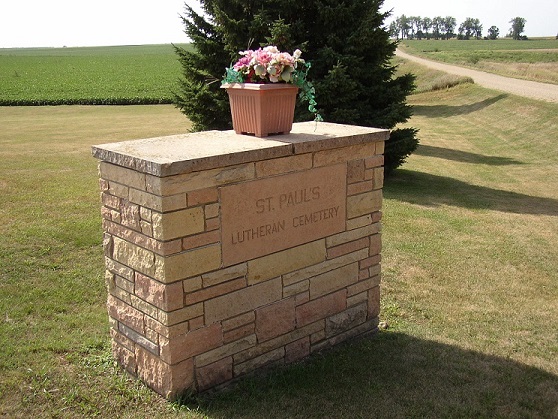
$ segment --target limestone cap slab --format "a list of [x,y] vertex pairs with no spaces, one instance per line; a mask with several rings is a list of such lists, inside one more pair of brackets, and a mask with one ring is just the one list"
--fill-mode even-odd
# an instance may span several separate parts
[[240,164],[252,161],[270,159],[378,141],[386,141],[389,137],[389,130],[323,122],[311,122],[294,123],[290,134],[262,138],[246,135],[238,135],[233,130],[223,131],[208,131],[96,145],[92,147],[92,155],[101,160],[120,166],[156,176],[162,177]]

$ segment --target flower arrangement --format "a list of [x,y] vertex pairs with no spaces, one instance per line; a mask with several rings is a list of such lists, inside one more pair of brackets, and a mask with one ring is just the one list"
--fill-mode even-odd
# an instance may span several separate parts
[[308,109],[315,115],[315,121],[323,121],[316,108],[317,104],[315,100],[315,90],[311,82],[307,81],[307,75],[311,64],[300,57],[302,53],[298,48],[292,55],[286,52],[280,52],[276,46],[267,46],[256,50],[246,50],[239,53],[242,57],[234,64],[227,68],[221,84],[244,83],[289,83],[295,85],[300,88],[299,98],[304,101],[308,102]]

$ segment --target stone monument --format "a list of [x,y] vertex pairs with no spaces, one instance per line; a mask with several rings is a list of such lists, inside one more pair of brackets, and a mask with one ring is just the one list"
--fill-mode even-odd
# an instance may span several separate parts
[[384,143],[390,135],[387,130],[326,123],[295,123],[290,134],[264,138],[238,135],[231,131],[211,131],[93,146],[93,154],[99,162],[108,304],[113,353],[119,365],[165,397],[174,398],[187,390],[202,391],[221,385],[262,367],[293,362],[354,336],[377,330],[380,292],[381,217]]

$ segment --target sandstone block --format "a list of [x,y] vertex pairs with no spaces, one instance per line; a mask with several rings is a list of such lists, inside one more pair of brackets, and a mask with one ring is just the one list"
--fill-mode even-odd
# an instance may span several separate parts
[[234,370],[234,376],[238,376],[273,363],[275,363],[278,361],[283,360],[285,353],[285,349],[281,347],[264,354],[240,364],[235,365]]
[[384,156],[382,155],[374,155],[376,156],[371,156],[365,159],[365,165],[367,169],[379,167],[383,166],[384,162]]
[[182,281],[183,289],[185,293],[193,292],[202,288],[202,277],[200,276],[196,276]]
[[[378,233],[379,229],[379,223],[373,224],[367,224],[359,228],[357,228],[344,232],[326,238],[326,245],[328,248],[360,239],[367,236]],[[368,218],[365,215],[364,218]],[[361,220],[364,217],[360,217]]]
[[292,156],[291,156],[256,162],[256,174],[258,178],[260,178],[282,174],[309,169],[312,167],[312,154],[310,153]]
[[158,308],[153,305],[146,302],[135,295],[130,295],[130,302],[131,306],[135,308],[148,316],[155,318],[158,316]]
[[[368,294],[367,290],[354,295],[352,295],[347,297],[347,307],[351,307],[363,302],[367,302]],[[347,294],[350,295],[350,293]]]
[[151,221],[152,214],[152,210],[149,209],[144,207],[140,207],[140,219],[150,223]]
[[334,166],[315,169],[226,186],[220,189],[223,256],[225,266],[261,257],[312,242],[345,229],[346,211],[346,165],[339,164]]
[[248,267],[247,263],[243,263],[238,265],[234,265],[220,270],[202,275],[203,283],[203,287],[208,287],[237,278],[246,276]]
[[137,366],[134,352],[120,345],[113,339],[112,344],[112,354],[115,360],[129,373],[134,375],[136,374]]
[[245,325],[235,329],[229,330],[231,331],[224,332],[224,344],[244,338],[255,333],[255,325],[252,323]]
[[239,165],[194,172],[161,178],[154,177],[148,178],[147,191],[154,194],[165,196],[206,189],[226,184],[249,180],[255,178],[255,170],[253,162]]
[[368,192],[374,189],[374,184],[373,180],[366,180],[360,182],[349,184],[347,188],[347,195],[349,196],[359,194],[366,192]]
[[216,348],[223,344],[223,335],[221,325],[217,323],[212,324],[212,325],[189,332],[183,336],[178,336],[173,339],[160,338],[160,356],[163,361],[171,365],[193,357]]
[[380,313],[380,286],[377,286],[369,290],[368,299],[368,315],[369,319],[372,319],[378,317]]
[[233,370],[232,357],[227,357],[206,366],[197,368],[196,373],[197,389],[201,391],[205,390],[223,383],[233,378]]
[[346,297],[347,291],[343,289],[332,294],[329,294],[301,305],[296,308],[296,319],[298,327],[306,325],[327,317],[338,313],[342,311],[346,308]]
[[109,188],[107,192],[112,195],[115,196],[125,199],[128,199],[129,193],[129,187],[116,182],[110,182],[109,184]]
[[326,319],[326,325],[325,329],[327,339],[333,336],[347,331],[366,321],[367,317],[367,305],[365,302],[341,312]]
[[160,281],[166,283],[170,283],[195,276],[218,269],[221,265],[221,249],[219,244],[204,247],[165,257],[156,257],[156,268],[151,276]]
[[120,206],[121,198],[111,195],[107,193],[101,193],[101,201],[103,205],[110,209],[116,210],[118,211],[120,210]]
[[165,311],[173,311],[183,307],[183,287],[181,282],[177,282],[172,284],[164,284],[139,273],[136,273],[135,286],[135,293],[138,297],[159,308]]
[[105,258],[105,265],[108,270],[113,273],[124,278],[129,281],[134,281],[134,270],[110,258]]
[[218,201],[218,188],[209,188],[193,191],[188,192],[188,206],[194,206],[206,204],[216,202]]
[[256,333],[259,343],[287,333],[293,330],[296,326],[295,307],[295,302],[294,298],[288,298],[260,308],[256,310]]
[[178,336],[186,334],[190,330],[188,320],[181,323],[175,324],[171,326],[167,326],[157,320],[152,318],[146,315],[144,319],[146,328],[148,328],[161,335],[169,339]]
[[279,300],[282,298],[282,285],[280,277],[254,285],[239,290],[204,302],[206,323],[209,324],[231,318]]
[[170,326],[190,320],[203,315],[203,303],[199,303],[194,305],[185,307],[181,309],[170,312],[159,310],[157,316],[157,320],[166,326]]
[[361,249],[354,252],[340,256],[334,259],[328,259],[318,264],[310,266],[288,274],[283,275],[283,283],[285,287],[298,282],[338,268],[360,260],[366,258],[369,250]]
[[327,249],[327,255],[328,259],[336,258],[343,255],[355,252],[361,249],[368,249],[369,245],[369,238],[364,236],[363,238],[333,247]]
[[293,342],[316,333],[324,328],[324,320],[320,320],[302,327],[295,328],[291,333],[282,335],[264,342],[259,343],[240,352],[234,355],[233,359],[235,363],[242,363],[250,359],[256,358],[277,348],[282,347]]
[[168,196],[160,196],[136,189],[130,188],[129,193],[129,200],[142,206],[159,212],[166,212],[178,210],[187,207],[187,198],[185,193]]
[[189,329],[190,330],[195,330],[200,328],[204,326],[204,316],[198,316],[188,321]]
[[170,365],[148,351],[138,346],[135,352],[137,364],[137,373],[138,377],[156,392],[169,399],[173,399],[194,386],[194,368],[193,359],[187,359],[175,365]]
[[154,239],[146,235],[123,226],[107,220],[103,220],[102,224],[105,231],[113,235],[146,249],[154,252],[160,255],[166,255],[176,253],[182,251],[182,244],[181,240],[174,240],[166,242],[162,242]]
[[122,289],[128,293],[133,293],[134,291],[134,282],[128,280],[118,275],[115,275],[114,280],[116,286]]
[[141,233],[149,237],[152,237],[153,235],[153,231],[151,223],[143,220],[141,220],[140,223]]
[[374,319],[368,320],[367,321],[355,327],[337,335],[335,335],[325,340],[319,342],[311,346],[311,352],[321,351],[327,348],[338,344],[351,338],[367,333],[372,332],[377,329],[378,323],[378,318]]
[[99,166],[100,177],[107,180],[112,181],[141,190],[145,190],[146,186],[146,175],[142,173],[126,168],[102,161]]
[[125,226],[133,229],[139,231],[141,230],[140,221],[140,208],[137,204],[133,204],[126,200],[122,200],[120,209],[121,217],[121,224]]
[[113,257],[116,261],[133,269],[149,276],[153,276],[155,272],[155,254],[152,252],[114,236],[113,240],[114,246],[113,253]]
[[272,278],[276,276],[301,269],[324,261],[326,257],[325,240],[320,240],[299,246],[256,259],[248,262],[248,283],[252,284]]
[[352,296],[361,293],[377,286],[380,282],[380,277],[381,276],[377,275],[366,279],[348,287],[348,296]]
[[158,355],[159,350],[158,343],[150,341],[146,337],[121,323],[119,325],[119,332],[121,333],[129,339],[156,355]]
[[354,160],[347,163],[347,182],[350,184],[358,182],[364,180],[365,168],[364,160]]
[[209,232],[210,231],[216,230],[220,228],[221,226],[220,218],[218,217],[214,218],[205,220],[205,230]]
[[109,294],[107,302],[108,310],[110,316],[115,319],[136,331],[142,333],[144,330],[143,313]]
[[310,293],[309,289],[296,295],[295,296],[295,305],[298,306],[307,302],[310,300]]
[[295,362],[302,359],[306,357],[310,354],[310,335],[289,344],[285,345],[285,362],[290,363]]
[[111,329],[109,331],[112,338],[116,343],[131,351],[133,354],[136,344],[136,343],[128,338],[119,331],[119,322],[109,317],[109,321],[111,325]]
[[165,241],[180,237],[196,234],[204,231],[204,216],[202,207],[196,207],[163,214],[158,212],[153,212],[152,217],[154,239]]
[[254,334],[229,343],[212,350],[203,353],[195,357],[196,366],[202,366],[210,364],[224,358],[231,356],[256,345],[257,339],[255,334]]
[[353,263],[342,267],[319,275],[310,279],[310,299],[313,300],[319,297],[344,288],[358,281],[358,263]]
[[250,324],[255,322],[255,311],[250,311],[240,315],[229,319],[222,322],[223,330],[226,331],[230,330],[235,329],[244,325]]
[[351,196],[347,197],[347,216],[349,219],[361,216],[375,212],[380,210],[382,205],[382,190],[375,190],[370,192],[369,192]]
[[375,143],[365,143],[363,144],[358,144],[353,146],[338,148],[316,152],[314,155],[314,167],[318,167],[332,165],[338,163],[343,163],[354,160],[360,159],[364,156],[372,156],[375,152]]
[[303,280],[287,286],[284,286],[283,291],[283,297],[285,298],[300,295],[298,294],[309,292],[310,282],[309,280]]
[[370,250],[369,252],[371,256],[380,254],[382,248],[381,235],[382,234],[377,234],[370,237]]
[[374,265],[369,268],[369,275],[370,277],[379,276],[381,272],[381,265],[379,264],[375,265]]
[[107,180],[100,178],[99,179],[99,187],[101,192],[107,192],[109,189],[109,183]]
[[384,181],[384,171],[383,167],[379,167],[381,168],[374,168],[373,171],[373,188],[376,189],[380,189],[383,187]]
[[366,269],[375,265],[379,264],[381,261],[381,256],[378,254],[376,254],[360,261],[359,268],[362,269]]
[[347,230],[351,230],[359,228],[364,227],[373,223],[371,214],[367,214],[360,217],[352,218],[354,219],[347,220]]
[[204,210],[205,214],[205,218],[210,219],[210,218],[214,218],[219,216],[220,205],[218,203],[214,203],[214,204],[205,205]]
[[128,292],[118,287],[116,287],[114,282],[110,283],[106,283],[108,284],[108,291],[109,293],[125,303],[131,305],[131,294]]
[[234,280],[228,281],[208,288],[204,288],[200,290],[186,294],[184,300],[186,305],[190,305],[217,297],[223,295],[229,294],[229,293],[246,287],[246,282],[245,278],[239,278]]

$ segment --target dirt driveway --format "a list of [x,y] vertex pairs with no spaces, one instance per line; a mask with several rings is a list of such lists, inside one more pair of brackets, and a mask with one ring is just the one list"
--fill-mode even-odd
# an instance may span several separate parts
[[397,49],[395,54],[401,58],[416,62],[427,67],[452,74],[471,77],[476,84],[491,89],[498,90],[521,96],[558,103],[558,85],[529,81],[506,77],[484,72],[428,60],[411,55]]

